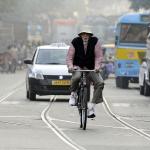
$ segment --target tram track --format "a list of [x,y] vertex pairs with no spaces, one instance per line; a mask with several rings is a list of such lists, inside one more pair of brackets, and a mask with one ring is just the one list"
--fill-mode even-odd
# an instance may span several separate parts
[[[58,96],[54,96],[56,95],[52,96],[48,105],[43,111],[41,115],[43,121],[57,136],[68,145],[74,149],[75,150],[86,150],[85,148],[81,146],[76,143],[63,132],[59,128],[56,124],[53,123],[53,121],[54,119],[49,116],[49,112],[54,102],[56,101],[57,97]],[[104,96],[104,101],[103,106],[107,114],[118,122],[122,124],[125,127],[131,130],[137,134],[150,141],[150,134],[147,134],[143,129],[139,129],[133,126],[122,119],[122,117],[112,112],[111,108],[110,108],[109,104],[105,98]],[[5,95],[1,97],[0,98],[0,103],[1,103],[6,100],[22,88],[22,84],[20,84],[10,92]]]
[[104,100],[103,107],[104,107],[106,112],[114,119],[119,122],[126,127],[130,129],[135,132],[141,136],[142,136],[148,140],[150,141],[150,134],[145,133],[142,129],[139,129],[133,126],[122,119],[121,120],[122,116],[121,118],[120,116],[115,114],[112,112],[110,107],[106,99],[105,98],[104,96]]
[[52,122],[52,118],[48,115],[48,111],[49,112],[52,105],[55,101],[57,97],[55,96],[53,96],[50,100],[50,102],[48,106],[44,109],[41,115],[42,119],[53,132],[64,142],[69,146],[73,148],[75,150],[87,150],[76,143],[74,142],[56,126],[57,125]]
[[[54,118],[52,118],[49,116],[49,112],[51,108],[53,103],[56,101],[57,97],[58,96],[53,96],[50,100],[50,102],[48,106],[44,109],[41,115],[42,119],[47,126],[64,142],[71,147],[76,150],[86,150],[85,148],[79,145],[73,141],[72,140],[72,139],[67,136],[57,125],[53,122]],[[112,112],[110,107],[107,101],[104,96],[104,101],[103,105],[104,109],[109,116],[118,122],[125,127],[127,128],[125,129],[129,129],[131,130],[137,134],[150,141],[150,135],[144,132],[143,129],[139,129],[133,126],[122,119],[121,118],[119,115],[115,114]]]

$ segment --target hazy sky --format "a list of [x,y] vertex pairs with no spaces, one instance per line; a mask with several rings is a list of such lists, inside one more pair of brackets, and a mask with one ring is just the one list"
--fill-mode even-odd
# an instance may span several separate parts
[[[127,0],[91,0],[92,6],[90,6],[91,5],[91,2],[90,4],[89,2],[90,5],[88,6],[92,7],[93,7],[93,9],[92,13],[97,13],[102,14],[106,16],[113,15],[121,14],[125,12],[129,12],[130,10],[130,2]],[[97,11],[94,10],[97,9]]]

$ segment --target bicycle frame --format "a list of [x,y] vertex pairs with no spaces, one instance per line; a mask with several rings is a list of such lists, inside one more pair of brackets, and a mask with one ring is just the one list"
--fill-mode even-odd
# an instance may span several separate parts
[[88,93],[87,80],[87,73],[91,72],[92,71],[96,71],[94,70],[76,70],[74,71],[79,71],[81,72],[81,76],[78,89],[77,91],[78,97],[77,102],[77,106],[79,111],[80,119],[80,128],[83,128],[81,129],[86,130],[87,118],[87,107],[88,99],[88,95],[87,91]]

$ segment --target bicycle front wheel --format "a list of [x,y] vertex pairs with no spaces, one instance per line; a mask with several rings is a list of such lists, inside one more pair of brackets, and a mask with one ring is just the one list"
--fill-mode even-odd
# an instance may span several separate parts
[[87,118],[87,89],[86,86],[83,90],[81,102],[80,118],[81,123],[83,130],[86,130]]

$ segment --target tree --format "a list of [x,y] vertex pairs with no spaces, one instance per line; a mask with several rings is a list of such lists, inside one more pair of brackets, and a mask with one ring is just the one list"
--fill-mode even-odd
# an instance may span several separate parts
[[136,11],[137,11],[142,8],[147,10],[150,9],[150,0],[128,0],[132,3],[131,4],[130,8]]

